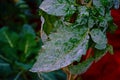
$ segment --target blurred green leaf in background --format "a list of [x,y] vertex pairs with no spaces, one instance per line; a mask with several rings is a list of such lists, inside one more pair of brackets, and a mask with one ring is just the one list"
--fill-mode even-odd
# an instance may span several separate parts
[[[40,79],[37,74],[30,72],[29,70],[32,66],[35,61],[42,44],[43,44],[40,37],[40,33],[41,23],[40,16],[38,12],[39,5],[41,4],[42,0],[0,0],[0,80],[40,80]],[[40,75],[46,79],[44,80],[50,80],[50,78],[57,76],[55,75],[59,76],[63,76],[62,80],[64,80],[65,75],[63,75],[64,73],[60,71],[59,71],[55,73],[44,74],[46,73]],[[60,79],[57,79],[57,77],[53,80],[60,80],[62,79],[59,77]],[[46,18],[47,19],[47,15],[44,15]],[[44,25],[48,25],[50,24],[46,24]],[[50,76],[52,77],[49,77]]]

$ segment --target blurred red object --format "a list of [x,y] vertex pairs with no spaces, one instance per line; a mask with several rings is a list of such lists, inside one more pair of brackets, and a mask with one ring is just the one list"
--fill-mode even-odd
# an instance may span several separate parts
[[97,62],[92,64],[92,65],[85,73],[80,76],[82,76],[82,80],[120,80],[120,9],[118,10],[111,10],[111,14],[113,18],[115,23],[118,27],[117,31],[113,34],[108,34],[108,40],[109,44],[111,44],[113,46],[114,50],[114,55],[112,55],[108,53],[104,56]]

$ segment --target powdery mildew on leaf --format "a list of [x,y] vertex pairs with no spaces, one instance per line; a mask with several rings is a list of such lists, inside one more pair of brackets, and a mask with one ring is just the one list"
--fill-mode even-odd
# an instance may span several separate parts
[[59,27],[57,31],[58,32],[53,33],[49,36],[51,40],[47,42],[43,45],[44,49],[45,50],[41,52],[43,53],[40,53],[37,61],[34,65],[32,69],[30,70],[33,72],[47,72],[59,69],[65,67],[69,65],[74,61],[79,61],[81,56],[86,53],[88,41],[89,39],[88,33],[86,28],[82,28],[78,30],[74,29],[72,29],[69,27]]
[[40,6],[39,8],[48,13],[49,14],[57,16],[64,16],[69,14],[73,14],[74,13],[76,9],[73,5],[72,2],[75,2],[73,1],[68,1],[71,2],[71,3],[69,3],[65,0],[44,0]]

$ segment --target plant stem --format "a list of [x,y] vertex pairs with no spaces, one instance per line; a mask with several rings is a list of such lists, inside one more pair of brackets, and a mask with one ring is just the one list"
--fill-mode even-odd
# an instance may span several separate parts
[[24,70],[20,71],[14,79],[14,80],[18,80],[18,79],[23,72],[23,71]]

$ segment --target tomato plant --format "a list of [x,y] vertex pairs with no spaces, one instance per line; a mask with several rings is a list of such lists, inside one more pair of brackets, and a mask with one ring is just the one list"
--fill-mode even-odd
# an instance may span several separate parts
[[[119,0],[44,0],[40,6],[40,12],[42,24],[41,27],[41,34],[40,34],[43,41],[43,45],[38,57],[38,59],[30,71],[35,72],[39,72],[39,74],[41,74],[45,72],[49,72],[54,71],[59,69],[63,69],[63,71],[65,71],[68,76],[67,80],[76,80],[77,76],[78,75],[86,71],[92,63],[93,61],[97,61],[101,57],[108,51],[112,53],[114,51],[111,51],[112,49],[111,45],[109,44],[108,43],[106,35],[107,32],[111,32],[114,27],[116,27],[116,26],[113,22],[113,20],[110,13],[110,9],[114,7],[119,9]],[[89,51],[89,54],[87,54],[87,58],[83,61],[81,56],[86,55],[88,49],[92,49],[94,51]],[[74,62],[78,62],[75,65]]]
[[[112,32],[116,29],[116,25],[113,22],[110,12],[111,8],[119,8],[119,0],[1,0],[0,3],[0,80],[37,80],[41,79],[48,80],[66,80],[66,78],[69,80],[78,80],[80,79],[79,75],[85,72],[93,62],[99,60],[105,53],[109,51],[113,54],[112,46],[108,43],[106,35],[107,32]],[[31,73],[35,71],[37,73]],[[37,74],[35,74],[38,73],[38,77]],[[37,62],[36,60],[37,57]]]

